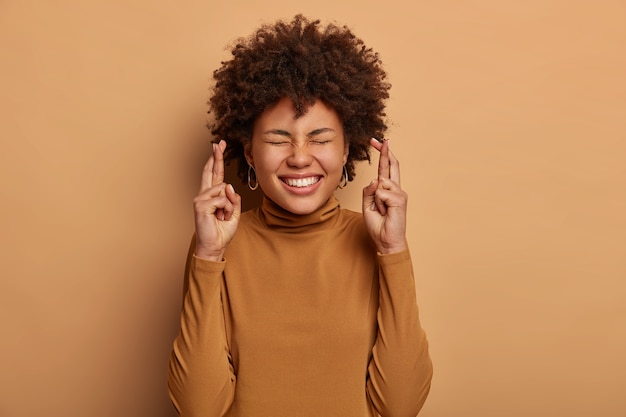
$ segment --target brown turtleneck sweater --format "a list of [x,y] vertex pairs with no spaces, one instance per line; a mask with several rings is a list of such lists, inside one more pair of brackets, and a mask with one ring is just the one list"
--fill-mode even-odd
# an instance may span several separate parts
[[180,330],[174,343],[169,372],[169,393],[180,416],[277,417],[362,417],[379,415],[386,417],[416,417],[428,394],[432,373],[427,341],[419,321],[411,259],[408,252],[385,255],[377,254],[365,227],[361,214],[342,209],[334,197],[316,212],[305,216],[292,215],[265,198],[261,208],[243,213],[235,237],[229,245],[223,262],[212,262],[189,255]]

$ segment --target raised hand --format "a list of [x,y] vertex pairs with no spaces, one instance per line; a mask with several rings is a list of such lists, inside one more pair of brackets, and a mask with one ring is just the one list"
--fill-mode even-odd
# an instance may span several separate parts
[[227,143],[221,140],[218,144],[213,143],[213,153],[209,158],[203,170],[200,190],[194,201],[196,238],[195,253],[197,257],[215,261],[221,261],[227,246],[234,236],[236,231],[241,213],[241,198],[235,191],[232,185],[224,183],[224,151]]
[[389,141],[385,139],[382,143],[372,138],[369,143],[379,152],[378,178],[372,181],[368,186],[363,189],[363,213],[366,226],[379,252],[385,254],[399,252],[407,249],[406,228],[407,194],[400,188],[400,176],[399,163],[389,148]]

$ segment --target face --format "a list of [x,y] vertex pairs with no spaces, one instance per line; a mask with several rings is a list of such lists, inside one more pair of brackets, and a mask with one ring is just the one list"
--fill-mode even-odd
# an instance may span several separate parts
[[319,100],[303,115],[296,119],[293,102],[287,98],[283,98],[273,106],[268,108],[255,120],[252,139],[245,147],[246,160],[255,168],[258,181],[266,196],[283,208],[293,213],[302,215],[311,213],[321,207],[331,196],[342,178],[344,165],[348,156],[348,143],[344,140],[343,127],[336,112]]

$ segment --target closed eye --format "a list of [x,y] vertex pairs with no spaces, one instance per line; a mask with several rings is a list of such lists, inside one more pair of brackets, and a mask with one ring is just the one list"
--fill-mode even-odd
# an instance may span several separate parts
[[317,145],[322,145],[330,143],[335,139],[335,131],[330,128],[321,128],[312,131],[308,134],[310,143]]

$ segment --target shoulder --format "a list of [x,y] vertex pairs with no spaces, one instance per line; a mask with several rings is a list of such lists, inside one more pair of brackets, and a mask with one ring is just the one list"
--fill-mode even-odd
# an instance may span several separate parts
[[239,224],[239,228],[253,227],[260,224],[259,207],[253,208],[246,211],[242,213],[240,219]]
[[365,229],[365,225],[362,213],[353,211],[348,209],[341,208],[340,212],[338,224],[341,227],[361,228]]
[[340,209],[340,213],[339,220],[337,225],[342,235],[346,236],[346,238],[352,239],[357,242],[361,242],[363,247],[369,252],[373,247],[373,242],[372,242],[367,229],[361,212],[357,212],[347,209]]

